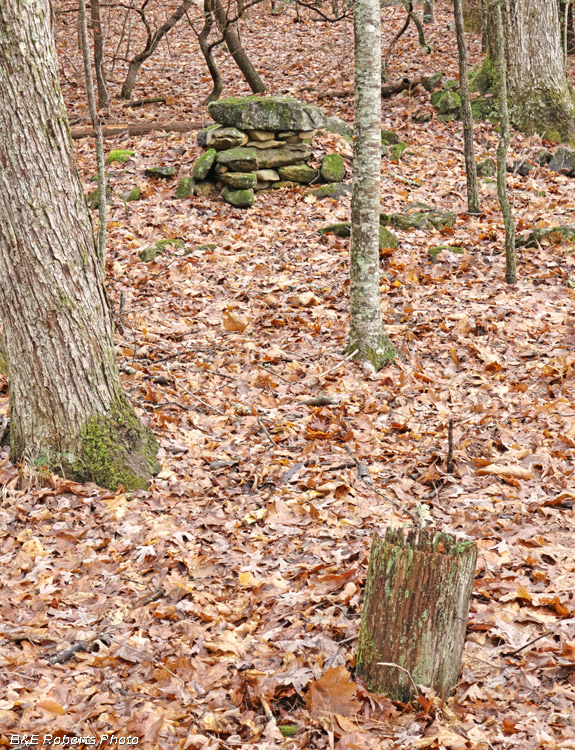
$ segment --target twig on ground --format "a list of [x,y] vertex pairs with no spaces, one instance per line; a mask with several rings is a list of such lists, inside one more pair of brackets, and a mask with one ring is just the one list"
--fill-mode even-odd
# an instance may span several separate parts
[[260,416],[259,418],[258,416],[258,423],[268,439],[272,444],[275,448],[278,448],[277,444],[269,432],[263,421]]
[[317,379],[321,379],[334,372],[346,362],[353,358],[357,354],[358,350],[354,348],[354,350],[347,355],[347,356],[332,367],[316,376],[312,375],[307,376],[303,379],[304,381],[313,378],[311,377],[316,377]]
[[359,461],[348,446],[345,443],[344,447],[347,453],[349,454],[357,468],[357,471],[359,479],[367,484],[371,487],[373,487],[373,481],[366,465]]
[[448,449],[446,461],[446,474],[453,474],[453,420],[454,419],[450,418],[448,424]]
[[506,657],[514,656],[543,638],[548,635],[553,631],[547,630],[543,632],[543,633],[531,640],[523,646],[512,651],[501,654],[501,656]]
[[410,680],[412,686],[416,694],[419,695],[420,691],[417,686],[409,670],[395,663],[387,662],[378,662],[377,665],[380,666],[384,666],[393,667],[407,674]]
[[126,643],[119,640],[113,637],[106,633],[102,635],[120,645],[142,656],[148,660],[155,666],[163,669],[176,679],[183,684],[185,684],[184,680],[160,662],[156,660],[144,651],[137,648],[131,646]]

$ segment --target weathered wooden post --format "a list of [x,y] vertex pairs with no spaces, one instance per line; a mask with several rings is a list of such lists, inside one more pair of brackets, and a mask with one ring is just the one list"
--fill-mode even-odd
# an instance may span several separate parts
[[444,700],[452,693],[458,681],[465,638],[467,620],[477,556],[477,547],[472,541],[458,539],[446,533],[420,529],[389,528],[384,539],[375,534],[372,544],[358,646],[357,675],[365,681],[370,691],[385,694],[404,703],[409,701],[414,691],[414,683],[432,687]]

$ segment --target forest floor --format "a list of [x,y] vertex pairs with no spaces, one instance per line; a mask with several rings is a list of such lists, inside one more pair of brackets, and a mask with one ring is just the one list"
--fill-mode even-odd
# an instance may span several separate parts
[[[9,745],[11,736],[46,732],[57,737],[139,736],[142,748],[445,748],[575,748],[575,521],[575,257],[572,246],[550,244],[519,252],[517,285],[504,283],[503,229],[493,182],[481,180],[482,215],[468,217],[460,123],[415,125],[412,113],[431,106],[424,90],[383,101],[382,125],[395,130],[410,146],[398,165],[382,159],[382,207],[393,212],[418,199],[458,213],[453,232],[399,231],[400,247],[382,258],[384,315],[399,356],[395,364],[371,376],[346,357],[349,241],[318,234],[318,227],[349,216],[349,199],[317,201],[305,189],[258,194],[252,210],[237,210],[218,199],[173,197],[175,185],[145,178],[145,167],[171,164],[184,177],[200,152],[194,133],[107,138],[106,149],[133,148],[134,158],[109,168],[113,197],[108,219],[108,288],[117,313],[118,351],[126,390],[160,440],[162,469],[148,492],[115,493],[53,477],[34,478],[22,490],[6,449],[1,458],[0,745]],[[410,520],[361,482],[346,447],[368,467],[376,489],[413,513],[420,503],[435,526],[476,540],[479,556],[458,693],[445,704],[430,696],[406,707],[370,693],[353,677],[363,588],[372,533]],[[293,7],[274,17],[258,5],[242,24],[245,46],[273,93],[291,93],[352,122],[352,32],[350,23],[294,22]],[[202,101],[211,87],[189,26],[176,27],[142,72],[133,97],[168,95],[168,104],[126,110],[117,96],[126,64],[118,63],[111,79],[111,121],[208,119]],[[508,176],[518,229],[575,223],[574,181],[538,167],[528,177]],[[424,56],[411,29],[397,46],[390,67],[390,81],[436,72],[456,74],[456,46],[447,6],[438,6],[436,26],[425,28],[434,51]],[[58,15],[59,46],[69,115],[87,121],[74,13]],[[94,141],[77,141],[77,155],[86,193],[94,187]],[[314,143],[314,157],[338,149],[351,169],[351,146],[338,136],[322,135]],[[494,156],[498,135],[490,123],[481,123],[476,132],[477,156]],[[541,139],[513,134],[510,159],[532,157],[542,146]],[[185,248],[170,247],[149,264],[138,259],[141,249],[163,238],[184,240]],[[402,23],[400,8],[383,9],[385,46]],[[227,59],[221,59],[227,93],[247,93]],[[427,249],[442,244],[462,246],[463,255],[444,251],[433,264]],[[138,183],[144,198],[125,207],[118,196]],[[448,420],[454,424],[453,473],[447,474]],[[317,99],[327,89],[348,89],[348,98]],[[110,22],[110,49],[122,23],[119,15]],[[295,736],[283,738],[277,726],[294,725]],[[4,382],[0,411],[8,413],[8,392]],[[479,60],[478,40],[470,38],[471,58]]]

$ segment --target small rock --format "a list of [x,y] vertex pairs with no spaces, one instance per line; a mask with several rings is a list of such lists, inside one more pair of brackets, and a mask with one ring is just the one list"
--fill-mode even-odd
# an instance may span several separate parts
[[306,162],[311,157],[311,146],[307,144],[287,144],[281,148],[273,149],[269,149],[257,151],[253,150],[256,156],[258,169],[268,169],[266,168],[278,169],[279,167]]
[[183,177],[180,181],[176,189],[175,193],[176,199],[183,199],[189,196],[193,195],[194,189],[194,177]]
[[198,180],[204,180],[208,175],[217,157],[217,152],[214,148],[210,148],[196,160],[193,166],[192,173],[193,177]]
[[[274,139],[275,135],[274,131],[252,130],[246,130],[247,134],[250,140],[263,142]],[[278,137],[283,138],[283,134],[281,132]],[[291,130],[290,133],[291,136]]]
[[479,162],[478,162],[476,166],[477,172],[477,177],[491,177],[495,176],[496,172],[496,163],[492,158],[488,158],[484,160]]
[[347,183],[331,183],[329,184],[323,185],[311,191],[311,194],[319,200],[326,198],[330,198],[337,200],[343,196],[351,194],[352,190],[352,185]]
[[[279,148],[285,145],[287,141],[281,140],[269,140],[265,141],[249,141],[246,146],[249,148],[264,149]],[[298,141],[299,144],[299,138]]]
[[575,177],[575,151],[565,148],[559,148],[548,164],[549,170],[565,174],[569,177]]
[[221,194],[223,199],[227,202],[236,207],[243,208],[248,208],[254,205],[255,197],[252,189],[239,190],[235,190],[226,186],[223,189]]
[[534,168],[533,164],[527,161],[519,160],[515,160],[511,165],[507,166],[507,171],[517,174],[524,177],[529,175],[530,171]]
[[218,164],[228,167],[230,171],[241,172],[251,172],[258,168],[258,153],[254,148],[238,147],[226,151],[218,152],[217,157]]
[[[460,111],[461,103],[461,98],[456,92],[450,89],[437,92],[432,97],[432,103],[438,110],[441,115],[451,115],[455,116]],[[439,96],[435,97],[437,93]]]
[[268,187],[273,190],[278,189],[286,188],[287,189],[292,189],[301,186],[297,183],[290,181],[285,181],[281,180],[277,182],[272,182]]
[[343,158],[344,157],[337,153],[333,153],[327,154],[322,159],[320,172],[323,180],[330,183],[335,182],[341,182],[345,176],[345,163]]
[[222,126],[215,124],[203,129],[198,132],[197,141],[199,146],[203,148],[207,148],[210,144],[211,132],[217,129]]
[[353,127],[340,118],[334,116],[326,117],[326,121],[323,127],[323,130],[340,135],[348,140],[353,137]]
[[453,253],[462,255],[465,251],[463,247],[459,246],[449,246],[443,245],[441,246],[433,246],[428,249],[428,253],[431,259],[432,263],[437,263],[438,256],[445,250]]
[[416,202],[407,205],[405,213],[393,214],[380,213],[380,223],[385,226],[387,225],[392,226],[397,229],[429,229],[434,228],[439,229],[452,228],[456,220],[456,216],[453,212],[441,209],[438,209],[421,202]]
[[259,170],[256,170],[255,175],[258,181],[267,181],[272,182],[280,180],[280,176],[277,170],[270,169],[263,169]]
[[111,151],[108,155],[108,159],[107,160],[109,164],[116,162],[119,163],[125,163],[130,157],[134,156],[135,152],[131,150],[116,149]]
[[382,146],[387,146],[397,144],[400,142],[398,137],[394,131],[385,129],[381,129],[381,142]]
[[430,112],[424,109],[419,109],[414,113],[412,117],[413,121],[419,124],[425,124],[431,120],[433,116]]
[[380,250],[392,250],[397,248],[399,244],[398,238],[386,227],[379,225],[379,246]]
[[238,190],[246,190],[254,188],[257,183],[257,176],[252,172],[233,172],[229,171],[221,175],[222,181],[227,185]]
[[219,151],[242,146],[246,144],[248,140],[248,136],[244,133],[236,128],[232,127],[221,127],[211,131],[209,135],[209,145]]
[[545,166],[549,164],[552,160],[553,156],[552,152],[545,150],[541,150],[535,159],[536,163],[541,166]]
[[138,186],[134,186],[131,190],[126,192],[121,195],[122,200],[126,202],[138,201],[141,197],[141,190]]
[[319,178],[319,172],[307,165],[289,165],[278,168],[279,174],[282,180],[292,181],[299,183],[308,184]]
[[[96,189],[91,192],[87,195],[85,199],[88,206],[93,209],[99,209],[99,191],[97,187]],[[106,201],[108,204],[111,203],[112,192],[111,188],[108,183],[106,186]]]
[[403,154],[406,150],[408,146],[406,142],[401,141],[395,144],[390,147],[389,152],[389,157],[392,162],[397,163],[400,161]]
[[430,93],[439,87],[442,81],[443,77],[443,72],[437,72],[423,79],[422,81],[424,89]]
[[319,229],[319,234],[323,235],[331,233],[339,237],[345,238],[350,237],[351,233],[351,226],[350,222],[343,222],[327,225]]
[[175,167],[158,166],[156,167],[150,167],[145,169],[145,174],[146,176],[158,179],[164,179],[168,180],[173,178],[176,172]]

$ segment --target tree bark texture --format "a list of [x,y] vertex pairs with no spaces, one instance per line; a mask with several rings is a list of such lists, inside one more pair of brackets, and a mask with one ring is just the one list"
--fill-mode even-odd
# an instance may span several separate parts
[[103,63],[104,53],[104,38],[100,10],[100,0],[90,0],[90,6],[92,26],[94,53],[94,62],[96,73],[96,77],[98,101],[98,108],[104,108],[108,106],[108,94]]
[[157,467],[155,459],[157,444],[150,431],[141,424],[123,393],[115,358],[112,324],[91,225],[73,155],[66,113],[59,85],[49,0],[4,0],[0,5],[0,248],[0,317],[4,330],[10,392],[12,458],[50,467],[80,481],[94,481],[106,487],[142,488]]
[[127,74],[120,94],[123,99],[130,99],[141,65],[153,54],[162,39],[186,13],[192,5],[193,0],[185,0],[176,9],[168,19],[153,34],[145,18],[143,10],[139,11],[142,19],[146,26],[147,32],[147,39],[145,48],[130,60]]
[[472,541],[460,541],[448,534],[420,529],[387,529],[385,539],[375,535],[372,544],[358,645],[357,673],[367,684],[371,692],[384,693],[393,699],[407,703],[413,695],[415,682],[432,688],[445,700],[456,687],[460,670],[478,548]]
[[496,73],[495,77],[498,83],[498,93],[500,132],[500,139],[497,151],[497,185],[498,197],[505,227],[505,251],[506,265],[505,276],[507,283],[516,283],[516,277],[515,224],[507,190],[507,171],[506,167],[510,136],[510,121],[508,107],[507,76],[506,67],[506,42],[504,33],[502,17],[501,0],[489,0],[489,9],[493,30],[493,44]]
[[467,186],[468,211],[475,214],[479,213],[480,209],[477,179],[477,171],[474,148],[474,125],[470,99],[467,55],[462,8],[462,0],[454,0],[454,15],[457,39],[459,71],[459,91],[462,103],[462,116]]
[[204,0],[204,25],[198,36],[199,45],[212,79],[213,85],[212,90],[203,102],[206,105],[219,98],[223,89],[223,81],[213,53],[214,44],[210,44],[209,39],[210,34],[214,25],[213,0]]
[[385,333],[382,318],[379,283],[380,279],[379,252],[379,222],[381,163],[381,36],[379,0],[354,0],[354,35],[355,43],[354,82],[354,103],[353,176],[351,220],[350,299],[350,330],[349,351],[357,351],[356,358],[365,363],[369,362],[377,370],[394,359],[395,352]]
[[508,51],[507,67],[509,102],[511,120],[520,129],[528,134],[539,133],[551,140],[559,141],[575,139],[575,105],[572,91],[567,80],[560,33],[558,0],[506,0],[507,13],[503,12],[503,21]]
[[482,33],[482,0],[462,0],[462,9],[465,31],[469,33],[480,34]]
[[425,0],[424,4],[423,15],[423,22],[426,24],[434,24],[435,22],[434,4],[434,0]]

